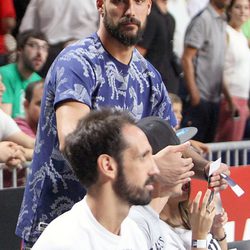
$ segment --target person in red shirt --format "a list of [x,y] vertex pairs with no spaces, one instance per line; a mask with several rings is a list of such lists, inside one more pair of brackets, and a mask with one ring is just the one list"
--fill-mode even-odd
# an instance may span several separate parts
[[15,28],[16,22],[16,14],[13,2],[13,0],[0,0],[0,65],[4,65],[4,64],[8,63],[8,56],[11,52],[15,51],[16,46],[16,42],[14,37],[11,35],[11,31]]

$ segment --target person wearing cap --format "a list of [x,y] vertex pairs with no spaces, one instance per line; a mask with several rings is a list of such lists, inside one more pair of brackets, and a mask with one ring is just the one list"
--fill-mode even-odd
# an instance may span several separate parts
[[[147,242],[148,249],[156,250],[161,249],[179,249],[180,245],[184,249],[184,245],[182,246],[180,242],[174,242],[178,237],[171,232],[171,230],[167,231],[162,227],[162,223],[160,219],[160,214],[170,198],[180,196],[183,192],[182,188],[183,184],[179,183],[172,184],[171,186],[161,181],[163,179],[158,177],[154,185],[154,189],[152,194],[153,198],[149,205],[145,206],[133,206],[130,210],[129,217],[135,221],[143,232]],[[145,134],[152,148],[153,153],[156,154],[163,149],[175,148],[176,152],[182,152],[181,147],[185,147],[185,143],[179,146],[180,141],[176,134],[168,122],[158,117],[148,117],[138,121],[137,125]],[[201,203],[201,193],[200,191],[191,203],[189,212],[193,233],[191,233],[195,245],[197,243],[196,239],[200,239],[201,236],[206,238],[210,229],[215,215],[214,210],[214,202],[209,203],[208,198],[211,192],[209,189],[204,196],[204,197]],[[205,241],[202,241],[203,245],[199,245],[199,249],[207,249]],[[213,211],[210,213],[206,213],[206,211]],[[176,164],[173,168],[178,168]],[[170,145],[179,145],[177,146],[168,146]],[[195,246],[191,249],[197,249]],[[186,138],[188,140],[192,137]]]

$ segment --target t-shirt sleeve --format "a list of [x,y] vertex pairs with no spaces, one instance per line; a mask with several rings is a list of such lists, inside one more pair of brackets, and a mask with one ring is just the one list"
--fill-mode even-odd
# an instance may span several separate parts
[[8,76],[7,72],[1,70],[1,67],[0,70],[0,74],[2,77],[2,81],[6,89],[3,94],[2,98],[2,102],[5,103],[13,103],[13,99],[14,97],[12,88],[11,84],[11,80]]
[[13,119],[2,111],[1,109],[0,112],[0,140],[4,140],[9,137],[16,133],[21,131]]
[[206,30],[206,24],[205,20],[201,17],[200,16],[192,20],[187,29],[184,42],[185,46],[187,46],[199,49],[201,48],[206,38],[205,36]]
[[94,87],[96,83],[96,79],[93,68],[93,64],[87,59],[83,57],[76,51],[72,50],[65,54],[60,57],[54,66],[53,71],[54,76],[54,80],[56,84],[54,106],[55,106],[60,102],[68,100],[72,100],[77,101],[83,103],[87,105],[91,108],[92,103],[91,96],[94,90]]

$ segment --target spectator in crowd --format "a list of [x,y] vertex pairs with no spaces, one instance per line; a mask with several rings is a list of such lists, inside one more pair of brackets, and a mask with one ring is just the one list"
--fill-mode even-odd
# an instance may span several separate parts
[[[56,217],[71,208],[74,203],[82,199],[85,191],[76,178],[71,168],[60,152],[65,146],[64,137],[74,130],[79,119],[86,115],[93,109],[99,109],[104,106],[112,107],[116,109],[126,110],[137,120],[150,115],[158,116],[168,120],[173,127],[176,125],[176,120],[164,85],[160,75],[151,64],[147,62],[134,47],[140,38],[144,27],[147,16],[150,12],[151,6],[151,0],[139,1],[109,1],[97,0],[97,6],[100,16],[100,26],[98,32],[87,38],[65,48],[57,58],[50,69],[46,78],[41,108],[41,114],[35,152],[31,166],[32,170],[27,183],[16,231],[17,235],[24,239],[24,247],[29,247],[33,245],[41,233],[44,226]],[[171,172],[172,160],[168,160],[168,156],[165,151],[155,157],[158,166],[170,173],[165,181],[170,184],[179,181],[186,181],[194,173],[183,165]],[[208,169],[208,161],[199,158],[196,162],[196,174],[204,178],[204,168]],[[214,177],[215,185],[225,183],[218,174]],[[226,166],[221,166],[220,171],[228,170]],[[41,175],[45,178],[36,178]]]
[[[16,167],[20,168],[20,165],[32,159],[34,144],[34,139],[33,139],[25,134],[19,129],[14,120],[0,109],[0,162],[5,164],[9,169]],[[4,178],[4,186],[6,187],[11,186],[11,180],[12,174],[7,168],[3,173]],[[18,176],[17,185],[19,186],[23,186],[25,181],[25,170],[19,170],[17,172],[17,178]],[[0,104],[2,100],[2,95],[5,90],[4,84],[0,80]]]
[[69,0],[65,1],[59,0],[30,0],[30,1],[20,26],[19,33],[29,29],[33,29],[41,31],[45,34],[48,39],[50,47],[48,60],[40,73],[44,77],[45,77],[50,66],[59,53],[65,46],[69,40],[76,40],[84,38],[90,35],[97,30],[98,24],[98,14],[96,7],[95,0]]
[[[182,114],[183,106],[181,98],[175,94],[171,93],[169,93],[169,97],[170,97],[173,109],[173,113],[174,112],[178,122],[176,127],[174,128],[179,129],[183,118]],[[209,151],[209,149],[207,145],[199,141],[194,140],[190,140],[191,146],[200,154],[207,154]]]
[[[168,238],[168,241],[177,249],[182,250],[191,249],[193,240],[193,232],[199,233],[199,239],[204,239],[206,245],[208,249],[217,249],[228,250],[227,246],[226,235],[225,231],[223,227],[228,219],[227,214],[224,210],[220,213],[211,218],[210,210],[208,211],[206,207],[201,205],[201,210],[206,209],[202,215],[205,217],[209,217],[207,221],[202,225],[207,228],[204,234],[200,231],[195,228],[198,219],[194,217],[195,211],[190,209],[190,200],[191,186],[190,182],[183,185],[181,194],[177,196],[171,196],[168,200],[161,212],[160,216],[161,220],[161,226],[162,230]],[[198,193],[196,197],[197,199],[200,195]]]
[[20,129],[25,133],[34,138],[36,137],[38,122],[40,114],[41,98],[42,100],[44,82],[42,81],[38,81],[40,82],[36,82],[29,84],[25,91],[24,110],[25,108],[25,118],[21,118],[21,117],[15,119],[16,122]]
[[180,61],[177,57],[173,51],[173,39],[175,28],[175,21],[172,15],[168,13],[166,0],[153,0],[151,12],[147,19],[147,21],[142,40],[138,42],[137,48],[142,55],[160,72],[164,83],[166,87],[169,92],[177,93],[179,86],[179,78],[182,72]]
[[16,46],[16,42],[15,38],[11,35],[12,30],[15,28],[16,22],[16,15],[13,3],[13,0],[0,0],[0,66],[7,64],[9,61],[11,53],[15,52]]
[[[161,223],[159,218],[159,214],[170,197],[174,197],[180,195],[182,192],[182,184],[178,183],[175,183],[170,186],[157,181],[154,184],[154,189],[152,193],[153,198],[149,206],[133,206],[130,210],[129,217],[135,221],[143,232],[145,237],[147,240],[147,249],[157,250],[158,249],[173,249],[173,244],[171,240],[169,241],[170,235],[164,231],[161,230]],[[186,162],[186,164],[192,164],[191,158],[182,158],[188,143],[176,146],[167,146],[170,145],[174,145],[179,144],[179,140],[168,122],[158,117],[153,116],[144,118],[137,122],[137,126],[145,133],[152,148],[154,154],[158,153],[161,150],[168,150],[173,156],[173,153],[178,154],[181,160]],[[198,210],[197,213],[196,223],[193,224],[194,233],[192,235],[195,240],[198,237],[197,232],[206,235],[210,227],[209,223],[215,214],[211,214],[204,219],[202,215],[202,210]],[[172,169],[178,168],[182,161],[177,161],[175,157],[175,161],[172,165]],[[205,221],[207,227],[201,227],[201,224],[197,221]],[[160,171],[160,175],[164,174]]]
[[198,132],[194,139],[204,142],[211,142],[214,140],[218,119],[218,114],[220,98],[222,91],[225,87],[223,84],[223,72],[226,43],[226,23],[224,20],[223,16],[225,9],[229,4],[231,0],[210,0],[209,4],[204,11],[194,18],[188,27],[185,38],[185,47],[182,59],[186,85],[189,96],[189,100],[184,104],[183,121],[183,126],[194,126],[198,128]]
[[19,117],[24,117],[24,109],[23,105],[24,97],[24,92],[27,86],[32,82],[41,80],[41,78],[36,72],[41,69],[45,62],[47,58],[48,52],[48,44],[46,39],[43,33],[31,30],[23,33],[18,36],[18,56],[17,63],[9,64],[5,66],[0,67],[0,73],[2,77],[2,80],[5,86],[6,90],[3,95],[3,102],[1,107],[6,113],[10,115],[14,118]]
[[65,154],[82,185],[87,189],[87,193],[84,199],[74,205],[72,209],[52,221],[42,234],[35,244],[32,249],[36,250],[49,249],[86,249],[90,250],[105,249],[116,249],[147,250],[146,243],[142,233],[134,221],[127,216],[131,205],[145,205],[150,203],[154,177],[160,172],[154,161],[151,147],[144,133],[136,126],[135,122],[129,114],[124,113],[117,111],[112,111],[108,110],[92,111],[87,116],[80,120],[74,132],[67,136],[65,144]]
[[[229,97],[225,95],[221,102],[219,120],[216,137],[216,141],[239,141],[243,138],[247,120],[249,116],[249,109],[248,104],[250,88],[250,52],[247,39],[242,32],[241,28],[243,23],[248,19],[250,11],[249,4],[249,0],[232,0],[227,10],[228,17],[227,36],[227,46],[224,70],[224,81],[227,86],[230,100],[225,100]],[[234,105],[228,105],[232,103]]]

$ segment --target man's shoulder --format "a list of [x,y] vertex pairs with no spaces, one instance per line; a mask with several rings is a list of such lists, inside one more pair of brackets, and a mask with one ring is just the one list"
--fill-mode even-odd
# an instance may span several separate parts
[[0,67],[0,70],[1,74],[9,74],[11,72],[17,72],[17,64],[15,63],[11,63],[13,64],[8,64]]

